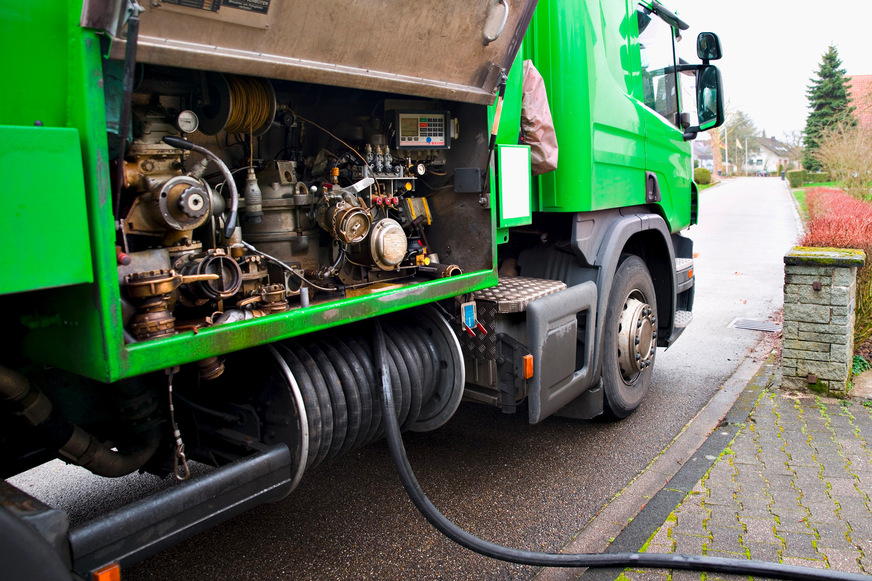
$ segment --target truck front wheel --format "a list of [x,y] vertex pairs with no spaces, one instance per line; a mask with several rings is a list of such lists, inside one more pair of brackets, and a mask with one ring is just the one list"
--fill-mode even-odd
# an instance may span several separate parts
[[632,255],[623,255],[617,269],[609,297],[605,320],[603,347],[602,376],[605,403],[604,412],[616,420],[627,417],[639,406],[647,391],[656,355],[657,305],[651,276],[646,265],[639,257]]

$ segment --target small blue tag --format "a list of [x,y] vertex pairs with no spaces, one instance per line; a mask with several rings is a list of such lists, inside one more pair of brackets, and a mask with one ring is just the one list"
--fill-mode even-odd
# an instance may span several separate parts
[[475,328],[476,324],[476,307],[475,302],[470,302],[461,304],[462,318],[464,326],[470,329]]

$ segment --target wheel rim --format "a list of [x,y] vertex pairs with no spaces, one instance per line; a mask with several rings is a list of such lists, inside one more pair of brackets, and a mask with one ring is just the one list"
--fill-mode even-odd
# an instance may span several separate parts
[[625,299],[622,312],[618,324],[617,340],[618,362],[622,379],[628,385],[635,383],[641,373],[651,366],[656,349],[656,317],[651,307],[647,302],[643,293],[637,289],[633,289]]

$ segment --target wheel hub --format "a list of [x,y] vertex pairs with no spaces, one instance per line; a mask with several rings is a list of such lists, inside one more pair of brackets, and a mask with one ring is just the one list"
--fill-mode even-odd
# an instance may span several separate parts
[[625,381],[629,381],[652,364],[656,346],[656,318],[650,306],[632,295],[625,302],[618,330],[618,360],[622,376]]

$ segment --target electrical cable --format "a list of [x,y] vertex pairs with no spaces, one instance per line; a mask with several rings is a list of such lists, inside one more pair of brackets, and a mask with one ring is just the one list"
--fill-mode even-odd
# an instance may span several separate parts
[[305,283],[310,285],[318,290],[326,292],[334,292],[340,290],[335,287],[330,288],[317,285],[307,279],[297,271],[280,260],[258,249],[249,243],[242,241],[242,245],[249,249],[249,250],[266,258],[274,262],[278,266],[288,271]]
[[635,553],[569,554],[535,552],[510,548],[481,539],[460,528],[444,516],[431,502],[416,479],[405,452],[395,412],[384,332],[378,319],[373,319],[374,327],[373,347],[377,385],[381,390],[382,415],[389,416],[384,422],[390,455],[399,474],[403,486],[411,500],[429,523],[454,542],[468,549],[488,557],[513,563],[545,567],[625,568],[630,567],[689,570],[755,576],[792,581],[818,581],[822,579],[848,581],[870,581],[866,575],[761,561],[677,554]]
[[297,119],[310,124],[322,131],[345,146],[349,151],[361,159],[366,167],[370,167],[365,158],[354,148],[343,140],[328,130],[314,122],[299,115],[295,111],[288,109]]

